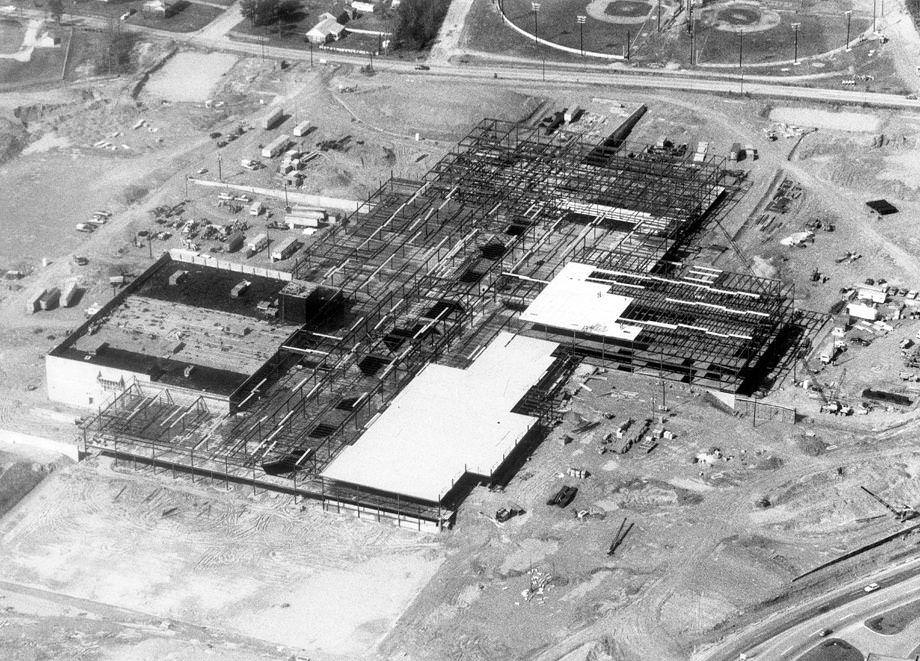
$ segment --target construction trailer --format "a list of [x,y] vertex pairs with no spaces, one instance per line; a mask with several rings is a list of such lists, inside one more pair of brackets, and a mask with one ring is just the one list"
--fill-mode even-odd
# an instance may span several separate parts
[[261,124],[264,130],[271,130],[278,126],[284,118],[284,112],[282,108],[275,108],[263,117]]
[[66,282],[61,292],[60,302],[63,307],[72,307],[76,302],[79,296],[80,290],[77,280],[73,279]]
[[[179,434],[157,432],[181,409],[154,405],[144,383],[128,389],[82,427],[85,445],[123,461],[318,499],[326,507],[424,529],[443,527],[473,483],[500,481],[559,418],[564,384],[576,365],[586,357],[616,369],[745,395],[779,383],[824,318],[795,310],[793,290],[780,282],[693,264],[693,244],[703,228],[717,224],[739,198],[743,178],[712,154],[698,161],[657,153],[618,139],[598,142],[560,130],[549,136],[541,129],[497,120],[483,120],[420,180],[389,178],[347,220],[332,227],[297,255],[274,309],[280,320],[297,324],[263,370],[235,388],[228,413],[204,415]],[[431,449],[422,438],[395,438],[391,429],[430,420],[444,393],[473,383],[488,393],[497,372],[516,380],[512,399],[481,412],[458,410],[467,403],[447,401],[470,424],[507,419],[510,431],[497,454],[464,455],[464,438]],[[374,437],[388,449],[386,466],[373,467],[371,447]],[[291,238],[272,250],[273,260],[290,256]],[[250,300],[268,302],[273,298],[253,293]],[[411,487],[408,473],[426,487]],[[473,445],[489,439],[477,433]],[[552,311],[563,303],[565,316]]]
[[278,136],[262,148],[261,155],[265,158],[274,158],[284,151],[290,144],[290,138],[286,133]]
[[272,261],[281,261],[286,259],[296,252],[300,248],[301,244],[295,237],[290,237],[277,244],[272,250],[270,256]]
[[268,246],[269,242],[268,237],[266,233],[261,233],[249,240],[247,247],[248,251],[251,255],[259,252]]
[[302,137],[308,133],[311,125],[309,120],[304,120],[297,124],[293,129],[292,134],[296,137]]

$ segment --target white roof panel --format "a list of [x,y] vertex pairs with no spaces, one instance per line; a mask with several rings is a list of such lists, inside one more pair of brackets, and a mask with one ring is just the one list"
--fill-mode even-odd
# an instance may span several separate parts
[[552,353],[558,345],[552,342],[501,332],[467,370],[432,364],[428,365],[400,392],[354,444],[345,448],[323,473],[323,477],[437,503],[466,472],[490,476],[511,452],[536,421],[534,417],[511,413],[511,409],[541,377],[554,360]]
[[546,286],[531,304],[521,315],[522,320],[547,326],[625,340],[634,340],[641,330],[640,326],[619,323],[619,319],[633,300],[632,298],[609,293],[610,284],[589,281],[591,273],[596,270],[594,266],[570,262]]

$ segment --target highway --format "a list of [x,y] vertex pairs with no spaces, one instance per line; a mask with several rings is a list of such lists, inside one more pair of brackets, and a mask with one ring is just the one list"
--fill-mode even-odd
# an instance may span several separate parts
[[[818,632],[825,628],[837,630],[918,598],[920,594],[920,558],[878,574],[833,590],[803,604],[777,613],[732,635],[717,645],[696,654],[693,659],[709,661],[737,661],[744,652],[749,659],[780,660],[787,661],[796,658],[820,642]],[[867,594],[863,588],[874,581],[880,588]]]

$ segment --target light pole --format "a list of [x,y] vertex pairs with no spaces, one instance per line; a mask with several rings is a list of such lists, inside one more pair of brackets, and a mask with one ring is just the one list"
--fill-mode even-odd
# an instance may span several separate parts
[[873,33],[877,32],[876,31],[876,0],[873,0]]
[[793,64],[798,65],[797,53],[798,35],[799,28],[801,24],[799,23],[792,23],[791,26],[794,32],[794,60]]
[[579,26],[580,34],[580,47],[581,55],[584,60],[585,54],[583,40],[583,28],[586,21],[586,15],[577,15],[576,19]]
[[658,0],[657,7],[657,32],[661,33],[661,0]]
[[846,38],[845,51],[848,52],[850,51],[850,29],[851,17],[852,11],[850,10],[845,11],[846,19]]
[[540,7],[540,3],[536,2],[532,2],[532,9],[534,20],[534,44],[535,52],[538,47],[538,12]]
[[[534,32],[534,41],[535,49],[539,48],[538,47],[538,12],[540,8],[540,3],[536,2],[531,2],[534,18],[535,31]],[[541,58],[541,68],[543,81],[545,81],[545,55],[540,48]]]
[[626,40],[626,60],[629,61],[631,53],[631,36],[630,31],[631,30],[627,29]]

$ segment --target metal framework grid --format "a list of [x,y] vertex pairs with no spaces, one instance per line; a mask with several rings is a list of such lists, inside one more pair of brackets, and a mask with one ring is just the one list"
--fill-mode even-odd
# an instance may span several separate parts
[[[392,178],[371,194],[356,212],[301,255],[293,275],[321,294],[310,300],[307,322],[285,341],[273,361],[274,370],[241,394],[238,410],[226,417],[200,416],[180,434],[132,433],[118,421],[129,416],[145,419],[155,400],[136,386],[84,426],[85,445],[137,462],[257,486],[369,508],[380,514],[444,523],[457,499],[450,496],[440,503],[408,502],[394,494],[372,493],[321,479],[320,473],[343,446],[354,442],[369,422],[423,366],[435,360],[463,368],[500,329],[539,334],[519,319],[519,312],[563,264],[576,259],[617,273],[610,287],[643,284],[642,304],[626,312],[650,323],[671,312],[673,291],[691,286],[686,273],[697,273],[675,261],[709,214],[724,208],[738,190],[738,178],[714,157],[700,163],[650,153],[632,144],[609,149],[563,131],[547,137],[541,130],[495,120],[483,120],[419,182]],[[738,385],[765,345],[790,321],[792,294],[775,282],[720,273],[710,279],[722,289],[737,287],[763,297],[752,309],[758,320],[743,327],[751,339],[746,346],[720,350],[726,344],[688,339],[676,329],[652,331],[641,345],[600,350],[600,356],[635,369],[648,367],[719,386]],[[516,410],[533,412],[548,426],[554,419],[558,378],[534,388]],[[552,374],[563,375],[584,355],[593,355],[597,338],[564,337]],[[723,329],[737,328],[732,317],[707,308],[707,321]],[[686,369],[687,359],[707,366]],[[182,415],[164,410],[157,416]]]

